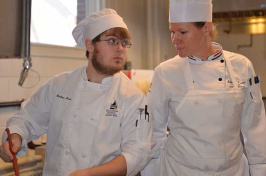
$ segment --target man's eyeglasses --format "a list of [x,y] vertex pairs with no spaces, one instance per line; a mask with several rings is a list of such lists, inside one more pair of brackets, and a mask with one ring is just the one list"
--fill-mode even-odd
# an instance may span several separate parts
[[122,46],[122,47],[126,48],[130,48],[132,44],[131,45],[130,41],[126,40],[122,40],[111,38],[110,39],[104,40],[99,40],[102,41],[107,41],[108,44],[113,46],[117,46],[120,42]]

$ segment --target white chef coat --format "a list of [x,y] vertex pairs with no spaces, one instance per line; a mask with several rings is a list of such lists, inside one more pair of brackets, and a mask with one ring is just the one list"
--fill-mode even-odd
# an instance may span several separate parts
[[[8,120],[7,125],[11,132],[21,134],[23,141],[23,145],[17,156],[20,156],[26,153],[26,144],[48,132],[47,138],[46,155],[43,175],[48,176],[53,175],[66,176],[75,170],[88,168],[100,165],[108,162],[120,154],[124,156],[127,164],[127,175],[134,175],[146,165],[153,156],[151,150],[152,127],[146,104],[146,97],[121,71],[112,77],[108,77],[103,80],[101,84],[88,82],[86,71],[86,65],[73,71],[60,74],[51,79],[45,84],[29,99],[23,102],[21,110]],[[3,140],[7,137],[4,135]]]
[[[191,56],[184,58],[178,56],[160,64],[155,70],[151,87],[148,94],[148,102],[153,118],[153,135],[157,144],[153,149],[155,156],[142,173],[143,176],[150,175],[155,175],[160,172],[154,168],[157,164],[158,169],[162,163],[157,159],[163,155],[164,161],[173,162],[169,156],[175,159],[174,167],[180,164],[180,168],[187,162],[181,164],[176,161],[179,156],[169,152],[174,150],[177,146],[171,143],[170,138],[174,138],[178,134],[178,130],[182,130],[182,124],[176,124],[175,113],[171,110],[178,106],[188,92],[188,87],[186,83],[186,71],[183,63],[188,61],[191,72],[191,76],[193,80],[193,84],[196,90],[213,90],[227,88],[233,88],[233,84],[225,60],[225,55],[230,61],[234,71],[239,90],[243,92],[245,100],[241,117],[231,117],[234,118],[241,118],[241,124],[231,124],[235,126],[234,133],[231,137],[239,136],[240,143],[240,129],[243,135],[245,143],[244,146],[247,153],[250,171],[252,176],[266,176],[266,139],[264,136],[266,133],[266,123],[264,107],[258,81],[254,81],[255,75],[251,62],[248,59],[241,55],[222,50],[222,47],[216,43],[212,43],[217,52],[208,57],[208,61],[202,61],[201,59]],[[240,159],[242,154],[241,148],[234,146],[226,146],[231,150],[235,147],[236,151],[232,151],[237,155],[231,157],[242,160],[233,167],[242,167],[245,171],[245,158]],[[208,170],[211,168],[199,168],[196,173],[194,169],[195,175],[222,174],[226,175],[226,172],[213,170]],[[189,170],[198,167],[204,163],[204,159],[200,157],[194,160],[193,166],[187,166]],[[167,126],[169,126],[171,135],[167,139],[166,134]],[[241,176],[237,170],[229,173],[235,176]],[[220,151],[226,151],[225,145],[221,145]],[[184,148],[180,149],[180,144],[178,150],[182,150],[186,151],[188,146],[183,146]],[[196,127],[191,133],[198,133],[197,128],[201,127]],[[211,131],[206,127],[206,132],[211,136]],[[179,126],[179,129],[171,129],[171,125],[175,127]],[[204,155],[210,150],[207,146]],[[175,173],[175,174],[186,175],[186,173]],[[201,153],[195,153],[195,155],[201,156]],[[228,168],[229,163],[225,163],[226,167]],[[190,111],[193,113],[193,106]],[[169,164],[169,171],[172,165]],[[219,121],[216,126],[220,126]],[[231,139],[222,139],[226,141]],[[192,148],[198,146],[189,146]],[[187,136],[183,136],[185,140]],[[218,166],[214,168],[222,168]],[[171,171],[167,173],[171,175]]]

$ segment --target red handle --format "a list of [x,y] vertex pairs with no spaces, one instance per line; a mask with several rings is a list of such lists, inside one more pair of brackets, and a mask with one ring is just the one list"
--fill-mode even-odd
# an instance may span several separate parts
[[8,136],[9,148],[13,157],[12,164],[13,162],[13,167],[15,172],[15,176],[19,176],[19,167],[18,167],[16,155],[14,154],[12,150],[13,144],[11,138],[10,132],[8,128],[6,128],[6,131]]

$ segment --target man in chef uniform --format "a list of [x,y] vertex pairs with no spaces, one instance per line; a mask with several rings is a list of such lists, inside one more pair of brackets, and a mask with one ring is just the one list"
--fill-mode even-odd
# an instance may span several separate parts
[[[127,50],[131,46],[129,33],[126,25],[121,17],[112,9],[105,9],[97,13],[91,15],[79,23],[73,31],[73,35],[76,41],[78,46],[87,50],[88,64],[73,71],[60,74],[55,76],[46,83],[30,98],[23,103],[21,110],[8,120],[7,125],[12,135],[11,136],[14,146],[12,149],[19,157],[23,155],[27,152],[26,143],[33,140],[47,133],[46,155],[43,173],[43,176],[53,176],[57,175],[64,176],[83,176],[98,175],[103,176],[107,175],[122,176],[127,175],[134,176],[147,164],[152,157],[151,147],[152,129],[151,118],[148,111],[145,96],[121,71],[127,60]],[[8,145],[6,133],[3,134],[3,144],[0,148],[0,156],[5,162],[10,162],[12,158]]]
[[[212,22],[212,0],[170,0],[169,26],[172,42],[178,52],[177,56],[160,64],[155,70],[148,96],[148,102],[153,119],[153,135],[157,144],[153,149],[155,156],[142,173],[142,176],[236,176],[266,176],[266,123],[264,106],[260,90],[259,78],[255,73],[251,62],[244,56],[223,50],[221,45],[214,43],[215,31]],[[170,136],[166,137],[167,125],[170,130]],[[247,156],[243,155],[243,148],[245,148]],[[242,145],[241,138],[242,133],[244,140]]]

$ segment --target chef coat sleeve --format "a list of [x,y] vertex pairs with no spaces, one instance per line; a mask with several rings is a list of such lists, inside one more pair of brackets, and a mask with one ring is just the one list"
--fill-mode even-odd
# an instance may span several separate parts
[[169,111],[168,102],[165,89],[164,84],[165,83],[163,73],[159,65],[155,70],[154,73],[150,89],[148,93],[148,103],[151,113],[153,121],[153,140],[155,141],[155,145],[152,150],[153,151],[154,157],[151,161],[141,173],[144,176],[152,176],[157,175],[156,170],[156,165],[158,164],[159,160],[158,160],[162,150],[164,149],[164,144],[167,137],[166,135],[168,122]]
[[[21,108],[13,117],[9,118],[6,125],[9,129],[11,134],[16,133],[20,135],[22,139],[22,144],[21,148],[17,154],[18,157],[22,156],[27,153],[27,143],[38,138],[47,132],[49,119],[50,115],[50,109],[52,106],[51,101],[52,103],[52,92],[54,92],[53,87],[53,79],[51,79],[40,88],[39,88],[35,94],[28,99],[22,103]],[[7,141],[7,135],[5,132],[2,137],[2,141]]]
[[266,122],[264,104],[262,98],[259,81],[255,74],[252,64],[249,61],[248,66],[249,77],[248,80],[248,84],[246,92],[246,99],[244,104],[242,116],[241,129],[244,139],[244,146],[246,150],[249,163],[251,176],[266,176],[266,136],[265,138],[266,130]]
[[145,95],[140,96],[136,94],[137,98],[134,98],[127,102],[125,108],[126,108],[125,113],[125,117],[122,123],[122,135],[123,137],[121,146],[122,150],[121,155],[125,158],[127,165],[127,176],[134,176],[147,165],[148,162],[152,159],[153,155],[151,150],[153,145],[152,140],[152,120],[148,109],[147,102]]

